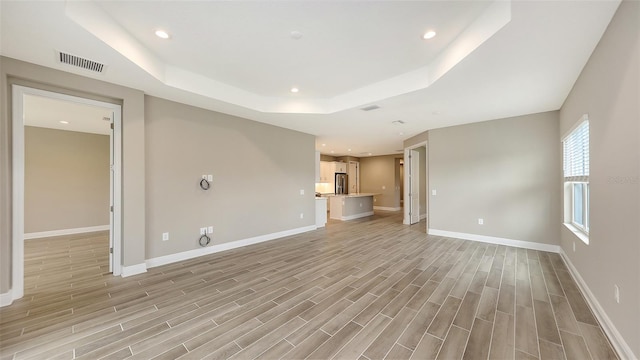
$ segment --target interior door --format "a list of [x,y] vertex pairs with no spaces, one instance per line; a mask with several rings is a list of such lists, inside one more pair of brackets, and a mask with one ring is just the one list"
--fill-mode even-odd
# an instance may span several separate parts
[[410,181],[410,191],[409,195],[410,205],[410,224],[414,224],[420,222],[420,195],[419,176],[420,156],[419,152],[415,150],[410,150],[410,167],[409,171]]
[[114,242],[114,178],[115,180],[114,171],[114,148],[115,150],[114,141],[115,138],[114,133],[114,120],[116,114],[112,113],[110,127],[111,127],[110,134],[110,178],[110,198],[109,219],[109,272],[113,273],[114,269],[114,260],[113,256]]

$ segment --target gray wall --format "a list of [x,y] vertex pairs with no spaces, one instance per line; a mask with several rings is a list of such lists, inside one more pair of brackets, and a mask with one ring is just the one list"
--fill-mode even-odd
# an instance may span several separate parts
[[[565,134],[583,114],[588,113],[590,121],[590,225],[589,245],[584,244],[563,226],[561,232],[561,245],[600,304],[633,351],[636,358],[640,357],[640,166],[640,25],[640,3],[636,1],[623,1],[608,28],[579,77],[560,112],[560,122],[561,134]],[[614,284],[619,285],[621,301],[618,305],[614,299]],[[576,253],[571,249],[575,241]]]
[[[198,248],[199,227],[214,226],[213,245],[308,226],[315,225],[314,161],[315,151],[314,136],[153,97],[145,96],[146,133],[147,215],[146,232],[148,236],[146,247],[147,259]],[[213,174],[213,181],[210,191],[202,191],[198,185],[202,174]],[[170,232],[170,241],[162,241],[162,232]],[[305,195],[300,195],[300,190],[304,190]]]
[[[429,188],[437,190],[437,196],[430,196],[429,203],[430,228],[455,232],[466,233],[557,245],[561,220],[560,203],[561,154],[558,127],[558,111],[538,114],[490,121],[433,130],[429,132]],[[484,225],[478,225],[478,218],[484,218]]]
[[141,91],[120,86],[0,56],[0,208],[0,293],[6,293],[11,287],[11,236],[12,232],[11,201],[11,160],[12,156],[11,143],[11,84],[16,84],[113,103],[122,104],[122,150],[124,158],[122,160],[122,202],[123,210],[122,219],[123,233],[122,246],[124,254],[123,261],[125,266],[143,263],[145,258],[145,214],[144,129],[144,97]]
[[[400,207],[400,199],[399,168],[396,159],[401,159],[403,155],[388,155],[382,156],[364,157],[360,159],[361,193],[376,193],[374,206],[387,207],[395,208]],[[385,189],[381,189],[384,185]]]
[[25,225],[24,232],[26,233],[109,225],[109,182],[110,153],[109,136],[25,126],[25,213],[24,217]]

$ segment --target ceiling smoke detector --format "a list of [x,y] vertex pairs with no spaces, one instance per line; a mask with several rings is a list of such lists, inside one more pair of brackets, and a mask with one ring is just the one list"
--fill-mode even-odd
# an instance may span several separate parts
[[57,55],[57,61],[61,63],[81,68],[87,70],[99,73],[103,73],[106,68],[106,65],[102,63],[74,55],[60,51],[56,51]]
[[400,120],[396,120],[392,122],[392,124],[397,125],[404,125],[405,123],[404,121]]

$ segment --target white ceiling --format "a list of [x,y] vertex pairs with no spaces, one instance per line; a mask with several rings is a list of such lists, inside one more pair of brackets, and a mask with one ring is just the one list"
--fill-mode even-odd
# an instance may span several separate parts
[[[318,149],[327,154],[364,156],[396,153],[404,140],[423,131],[436,128],[559,109],[618,6],[620,1],[499,1],[251,1],[213,2],[184,1],[16,2],[0,1],[0,51],[2,55],[143,90],[148,94],[316,135]],[[107,64],[107,70],[101,75],[55,62],[56,49]],[[161,40],[152,33],[160,27],[171,34],[170,40]],[[439,33],[434,39],[424,40],[420,37],[429,28]],[[371,103],[381,108],[367,113],[359,109]],[[293,85],[301,90],[296,95],[288,91]],[[295,30],[303,35],[296,41],[291,35]],[[394,120],[403,120],[405,125],[392,125]]]
[[60,130],[81,132],[108,135],[110,134],[110,122],[112,115],[111,109],[68,101],[32,95],[24,95],[24,124],[28,126],[51,128]]

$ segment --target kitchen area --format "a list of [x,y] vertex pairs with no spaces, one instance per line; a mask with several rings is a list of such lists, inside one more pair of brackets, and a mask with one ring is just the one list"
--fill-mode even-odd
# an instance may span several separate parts
[[316,152],[316,226],[321,227],[325,225],[328,218],[335,220],[345,221],[374,215],[374,193],[360,193],[360,164],[358,158],[348,157],[336,158]]

